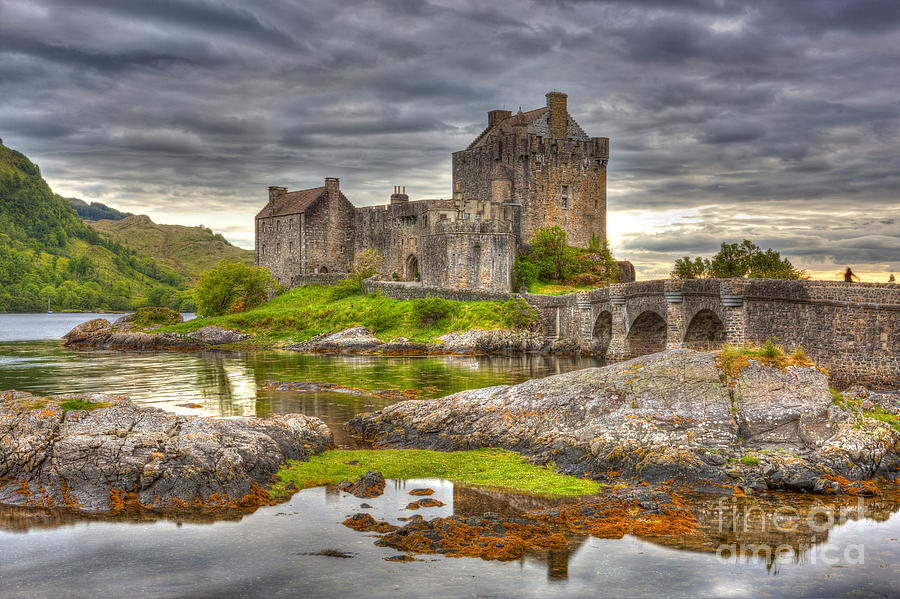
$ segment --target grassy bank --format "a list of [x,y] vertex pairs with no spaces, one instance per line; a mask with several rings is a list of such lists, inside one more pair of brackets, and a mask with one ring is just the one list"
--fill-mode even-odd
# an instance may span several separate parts
[[261,344],[305,341],[320,333],[335,332],[354,326],[365,326],[383,340],[405,337],[415,342],[433,343],[437,337],[453,331],[464,331],[475,328],[486,329],[512,328],[522,324],[520,308],[508,302],[460,302],[434,299],[403,301],[372,294],[365,295],[358,293],[334,300],[333,288],[311,285],[291,290],[248,312],[208,318],[200,318],[159,330],[187,333],[208,325],[216,325],[250,334]]
[[[598,492],[598,482],[555,473],[551,466],[545,467],[526,464],[524,457],[514,452],[490,449],[471,451],[443,452],[424,450],[332,450],[311,458],[309,462],[292,461],[278,473],[282,480],[272,488],[272,496],[288,494],[284,488],[292,482],[300,489],[338,483],[346,479],[355,480],[367,471],[376,469],[389,479],[440,478],[473,485],[507,489],[533,495],[579,496]],[[358,465],[348,465],[355,460]]]

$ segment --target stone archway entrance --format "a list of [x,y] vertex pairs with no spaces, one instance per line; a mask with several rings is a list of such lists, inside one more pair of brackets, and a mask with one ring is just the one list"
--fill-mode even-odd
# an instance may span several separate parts
[[418,262],[416,254],[410,254],[407,258],[405,264],[405,269],[404,278],[408,281],[421,281]]
[[709,309],[701,309],[692,319],[686,330],[683,347],[691,349],[702,350],[717,349],[725,344],[726,338],[726,327],[716,313]]

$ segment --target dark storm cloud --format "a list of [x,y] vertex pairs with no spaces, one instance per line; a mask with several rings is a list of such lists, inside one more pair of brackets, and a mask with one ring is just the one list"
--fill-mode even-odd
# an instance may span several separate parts
[[[486,110],[540,107],[548,89],[567,91],[571,113],[589,134],[612,137],[609,183],[609,210],[631,217],[630,228],[618,236],[620,253],[657,275],[678,255],[714,252],[722,241],[752,237],[815,269],[849,262],[875,271],[900,270],[898,219],[900,98],[900,3],[893,1],[809,1],[658,0],[533,2],[309,1],[166,0],[136,3],[113,0],[0,0],[0,138],[38,161],[52,185],[67,193],[132,211],[152,212],[157,220],[208,222],[245,244],[252,240],[251,220],[271,183],[297,188],[321,184],[323,176],[339,176],[348,195],[359,204],[384,201],[393,184],[405,184],[416,198],[448,195],[450,152],[464,148],[484,127]],[[667,212],[692,215],[684,221],[642,226],[640,219]]]

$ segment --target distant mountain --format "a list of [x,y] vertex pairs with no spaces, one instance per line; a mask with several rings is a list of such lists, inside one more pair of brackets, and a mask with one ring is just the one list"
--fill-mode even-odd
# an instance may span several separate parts
[[63,198],[76,212],[82,220],[95,221],[107,219],[112,220],[121,220],[133,215],[132,213],[122,212],[99,202],[92,202],[89,204],[83,200],[76,198]]
[[191,308],[184,276],[148,257],[111,239],[85,224],[67,201],[53,192],[42,177],[39,168],[22,153],[4,146],[0,139],[0,311],[42,311],[47,309],[48,299],[53,310],[129,310],[149,303],[179,308]]
[[158,263],[181,274],[190,282],[195,282],[201,272],[213,268],[219,261],[224,259],[235,262],[243,262],[249,265],[254,265],[254,252],[237,247],[229,243],[222,235],[202,226],[163,225],[154,223],[147,215],[133,215],[120,220],[103,220],[87,223],[97,231],[108,236],[111,240],[152,258]]

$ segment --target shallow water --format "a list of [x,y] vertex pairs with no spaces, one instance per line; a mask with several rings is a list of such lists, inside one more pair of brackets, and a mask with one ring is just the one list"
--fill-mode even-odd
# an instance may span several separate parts
[[[416,511],[427,518],[452,514],[479,515],[488,510],[510,515],[544,506],[542,500],[499,492],[473,489],[439,480],[390,481],[384,497],[361,500],[324,487],[299,492],[287,503],[230,520],[142,517],[112,521],[28,509],[0,507],[0,599],[26,597],[377,597],[402,596],[471,597],[695,597],[896,597],[900,592],[900,495],[895,488],[880,499],[833,498],[787,495],[743,499],[691,497],[688,502],[703,526],[696,537],[657,539],[602,539],[570,534],[568,550],[528,553],[520,560],[505,563],[429,555],[410,563],[385,562],[396,551],[375,546],[373,533],[358,533],[339,524],[365,501],[374,517],[396,523],[413,487],[430,486],[446,507]],[[271,381],[323,381],[363,389],[420,389],[422,397],[435,397],[463,389],[505,384],[598,364],[594,361],[532,356],[505,358],[390,358],[309,356],[277,351],[230,353],[76,351],[60,347],[59,341],[13,341],[24,336],[52,340],[93,315],[0,315],[0,389],[16,388],[42,394],[98,391],[128,394],[138,401],[183,413],[234,416],[263,416],[275,413],[300,412],[324,418],[344,445],[352,445],[339,426],[357,413],[393,403],[367,394],[278,392],[264,388]],[[849,509],[850,519],[829,524],[827,516]],[[313,554],[329,549],[353,554],[346,559]]]
[[[729,513],[733,506],[714,498],[694,498],[694,506],[707,526],[698,538],[668,539],[662,542],[628,536],[617,540],[568,534],[568,549],[530,552],[511,563],[421,554],[416,562],[398,563],[383,561],[398,552],[374,545],[376,534],[356,532],[339,524],[348,516],[363,511],[400,525],[396,518],[420,512],[426,519],[454,514],[479,515],[489,510],[512,516],[547,504],[533,498],[469,488],[434,478],[405,481],[389,481],[384,496],[362,500],[326,486],[299,492],[286,504],[264,508],[239,520],[209,523],[169,520],[150,522],[90,522],[26,515],[27,510],[0,509],[0,596],[7,598],[56,596],[77,597],[333,597],[356,598],[403,596],[466,597],[821,597],[851,594],[856,597],[889,597],[897,595],[900,522],[898,499],[866,500],[861,519],[819,528],[813,543],[807,528],[777,537],[778,544],[795,549],[774,560],[747,556],[735,558],[705,545],[723,540],[745,544],[776,541],[754,527],[731,534],[730,521],[717,534],[720,505]],[[402,509],[411,499],[409,489],[430,486],[447,506],[410,512]],[[807,516],[812,505],[781,497],[776,504]],[[314,555],[325,550],[349,553],[349,558]],[[815,504],[836,511],[844,504],[833,500]],[[741,514],[757,504],[742,501],[736,504]],[[862,563],[856,563],[860,551],[846,551],[852,547],[862,547]]]

